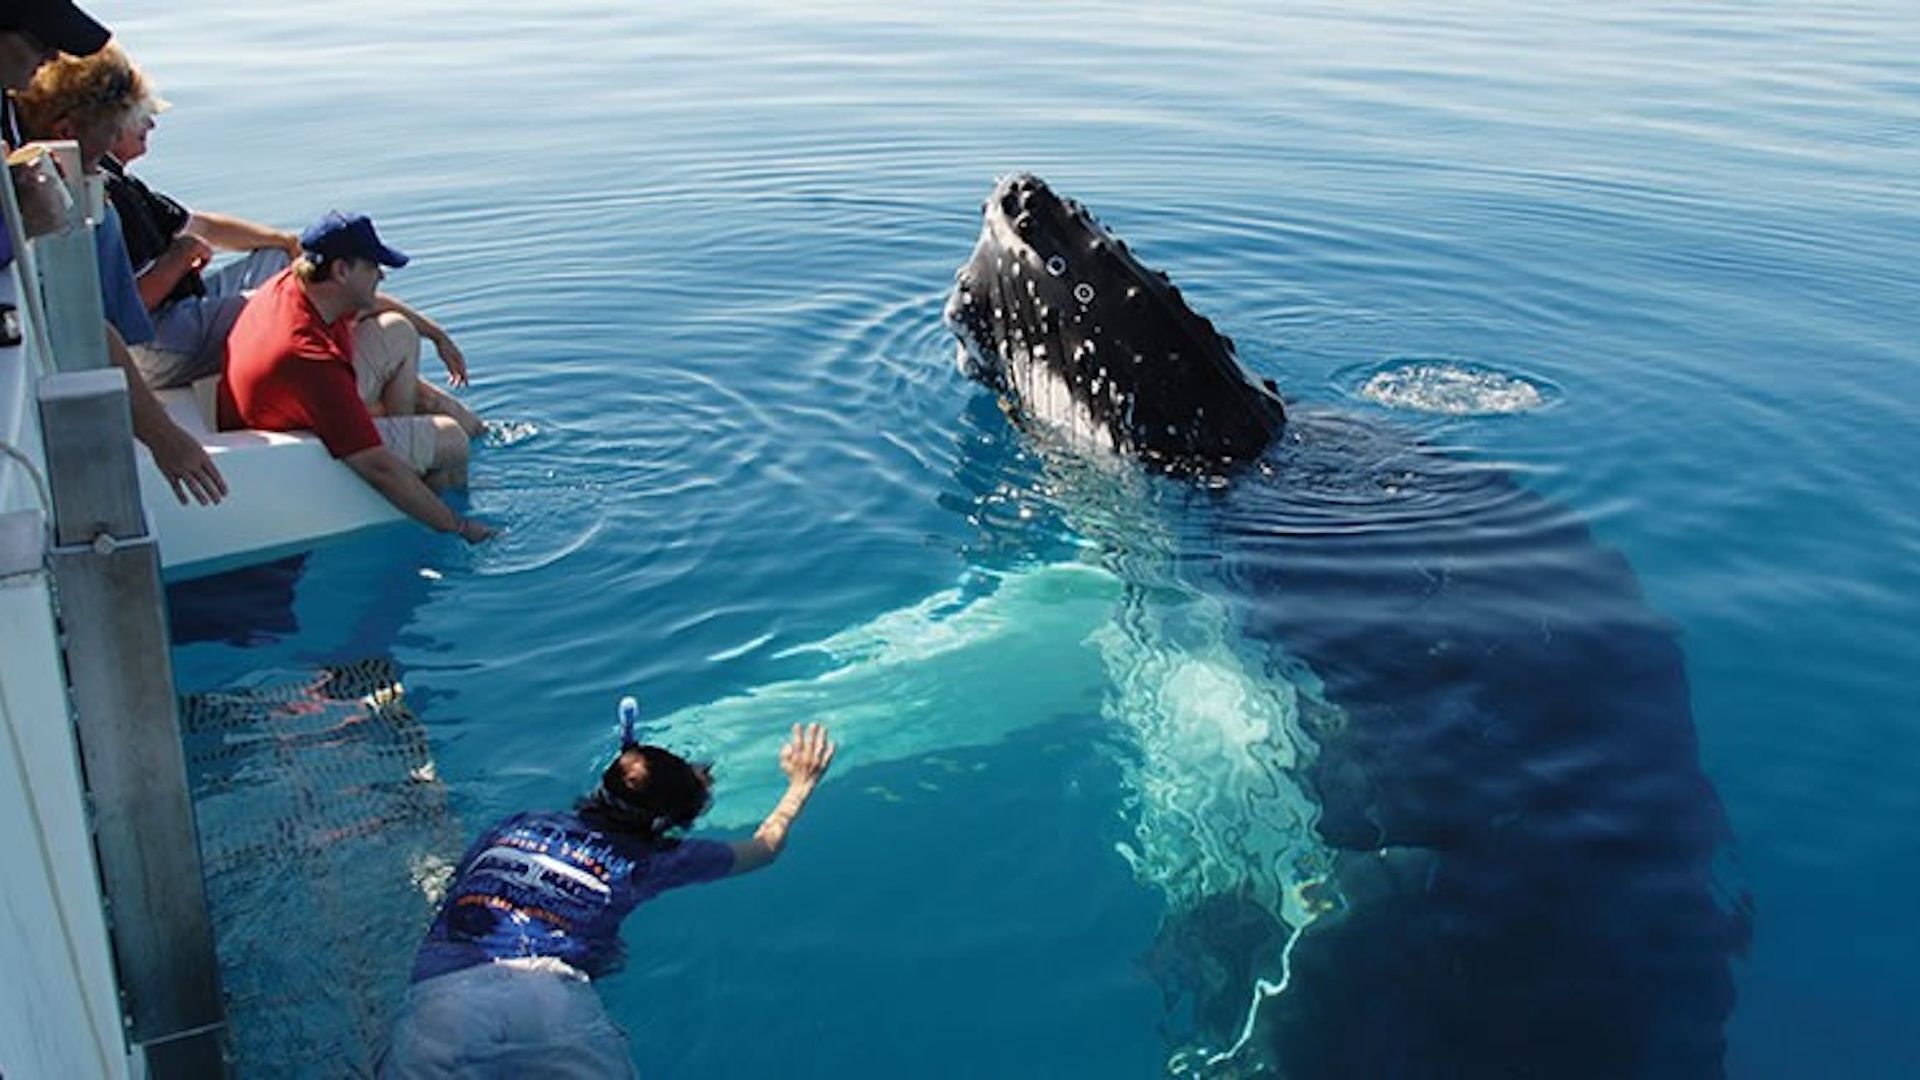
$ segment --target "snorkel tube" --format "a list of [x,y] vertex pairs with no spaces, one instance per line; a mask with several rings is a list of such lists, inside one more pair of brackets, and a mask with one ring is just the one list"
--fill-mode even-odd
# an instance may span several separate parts
[[636,696],[628,695],[621,698],[618,704],[617,712],[620,724],[620,749],[624,751],[639,744],[636,729],[640,713],[640,704]]
[[612,825],[660,840],[671,830],[689,828],[710,800],[710,780],[705,772],[669,750],[641,742],[638,729],[640,710],[638,699],[629,695],[620,700],[617,710],[620,727],[620,750],[603,771],[599,785],[578,804],[581,810],[596,814]]

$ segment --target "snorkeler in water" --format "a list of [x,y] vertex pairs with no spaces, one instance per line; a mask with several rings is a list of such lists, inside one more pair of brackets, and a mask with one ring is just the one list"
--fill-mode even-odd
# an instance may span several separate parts
[[711,771],[660,747],[640,743],[633,730],[638,708],[631,698],[622,701],[622,746],[595,788],[570,811],[513,814],[486,831],[466,852],[415,961],[411,983],[378,1075],[384,1078],[473,1077],[636,1077],[625,1034],[609,1019],[590,981],[614,967],[620,954],[619,924],[638,904],[668,889],[753,871],[776,860],[790,829],[833,759],[835,747],[820,724],[795,725],[778,758],[789,781],[786,792],[749,839],[729,842],[681,837],[711,802]]

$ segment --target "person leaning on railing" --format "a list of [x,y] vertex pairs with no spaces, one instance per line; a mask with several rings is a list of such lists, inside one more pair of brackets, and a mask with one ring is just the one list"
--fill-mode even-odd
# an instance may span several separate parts
[[[106,46],[110,33],[73,4],[62,0],[11,0],[0,12],[0,87],[7,92],[1,124],[8,154],[23,142],[10,93],[30,86],[35,71],[62,52],[87,56]],[[142,378],[126,345],[127,339],[112,317],[104,327],[108,359],[126,374],[133,433],[148,448],[175,495],[184,505],[190,497],[203,505],[218,502],[228,493],[224,478],[198,440],[174,423]],[[119,231],[117,216],[110,211],[96,229],[96,253],[100,258],[104,304],[109,312],[122,317],[135,337],[145,340],[153,332],[132,282],[132,272]],[[0,267],[12,259],[11,243],[3,229],[0,238],[7,241]],[[21,193],[27,200],[36,199],[38,192],[30,187]],[[130,290],[133,300],[130,311],[125,297]]]
[[[89,56],[64,55],[38,68],[29,87],[15,97],[28,132],[94,143],[90,157],[105,178],[106,192],[117,213],[140,300],[152,319],[153,338],[129,348],[149,386],[160,389],[182,386],[222,371],[226,336],[250,292],[299,255],[296,235],[226,214],[192,210],[152,189],[126,170],[126,163],[144,154],[156,114],[165,108],[144,75],[119,46],[111,43]],[[214,271],[207,267],[216,250],[245,254]]]

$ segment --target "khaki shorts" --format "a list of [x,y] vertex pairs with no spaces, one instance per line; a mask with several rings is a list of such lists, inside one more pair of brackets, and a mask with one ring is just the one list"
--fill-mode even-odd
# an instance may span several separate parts
[[396,312],[371,317],[356,331],[353,367],[361,400],[371,405],[379,400],[381,390],[408,361],[417,359],[419,352],[419,338]]
[[409,465],[419,474],[427,473],[434,463],[437,443],[435,417],[424,415],[372,417],[372,421],[387,449]]
[[[381,389],[411,360],[418,358],[419,340],[401,316],[389,313],[374,317],[356,333],[354,367],[359,397],[370,407],[378,404]],[[387,448],[422,475],[430,470],[435,458],[437,439],[434,421],[428,414],[400,416],[374,416],[373,422]]]

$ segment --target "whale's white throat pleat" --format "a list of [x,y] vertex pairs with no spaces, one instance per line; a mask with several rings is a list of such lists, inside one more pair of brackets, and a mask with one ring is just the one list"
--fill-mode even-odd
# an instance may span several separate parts
[[1027,369],[1024,379],[1029,393],[1021,398],[1032,419],[1044,425],[1076,449],[1115,452],[1119,449],[1115,444],[1110,426],[1099,419],[1067,378],[1051,365],[1038,361],[1015,365]]

